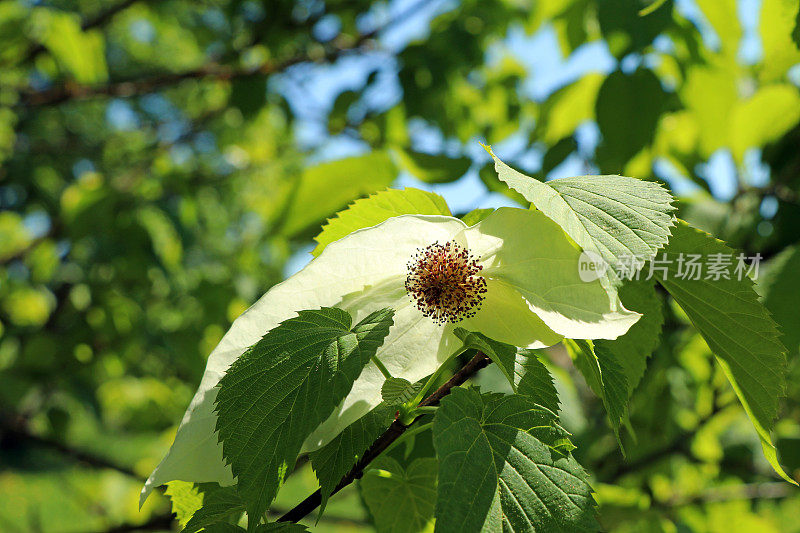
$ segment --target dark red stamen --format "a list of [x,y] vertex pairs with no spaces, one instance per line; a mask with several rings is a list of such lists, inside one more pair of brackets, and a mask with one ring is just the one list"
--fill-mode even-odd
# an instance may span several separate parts
[[485,297],[486,289],[486,280],[477,274],[483,269],[467,250],[453,241],[444,244],[434,243],[425,248],[419,249],[408,263],[408,274],[405,284],[406,289],[424,316],[431,317],[437,324],[455,323],[475,315]]

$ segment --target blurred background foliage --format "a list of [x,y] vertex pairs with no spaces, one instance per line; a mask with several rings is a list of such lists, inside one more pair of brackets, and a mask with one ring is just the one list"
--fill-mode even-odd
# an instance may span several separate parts
[[[785,332],[792,374],[776,439],[784,465],[800,480],[800,316],[795,309],[800,285],[800,19],[797,0],[602,0],[390,0],[201,0],[3,0],[0,11],[0,531],[153,531],[174,529],[168,500],[157,493],[139,513],[136,500],[142,481],[163,455],[203,370],[205,358],[234,319],[267,288],[307,263],[318,225],[354,199],[390,186],[414,186],[442,193],[455,213],[519,203],[521,199],[499,183],[478,141],[492,143],[498,156],[540,179],[592,173],[615,173],[666,181],[680,198],[680,216],[748,253],[764,255],[758,288]],[[761,454],[756,435],[708,348],[669,299],[662,296],[666,321],[661,342],[631,402],[633,431],[623,460],[600,404],[558,349],[548,354],[562,395],[564,425],[575,435],[578,458],[594,476],[601,522],[608,531],[800,531],[798,489],[777,481]],[[356,489],[334,497],[318,530],[370,530],[370,516]],[[291,477],[275,506],[284,511],[316,486],[306,465]],[[495,387],[500,379],[489,370],[478,381]]]

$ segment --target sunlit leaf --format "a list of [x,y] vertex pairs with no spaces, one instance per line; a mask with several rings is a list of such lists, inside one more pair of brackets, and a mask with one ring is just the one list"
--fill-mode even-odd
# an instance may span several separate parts
[[355,199],[388,187],[396,177],[396,168],[390,157],[385,152],[372,152],[367,154],[319,164],[305,169],[295,188],[290,194],[281,228],[282,234],[293,235],[306,229],[342,208]]
[[557,179],[544,183],[529,177],[511,168],[493,155],[497,172],[501,179],[525,196],[535,207],[561,226],[564,231],[584,250],[598,252],[609,265],[616,265],[619,257],[634,256],[643,260],[650,257],[667,242],[673,222],[671,203],[673,199],[669,192],[659,184],[621,176],[590,176]]
[[413,188],[407,188],[402,190],[392,189],[381,191],[366,198],[357,200],[344,210],[339,212],[324,225],[321,232],[314,238],[318,243],[312,253],[316,258],[328,244],[345,236],[358,229],[373,226],[391,217],[406,214],[412,214],[451,215],[450,211],[444,199],[437,194]]

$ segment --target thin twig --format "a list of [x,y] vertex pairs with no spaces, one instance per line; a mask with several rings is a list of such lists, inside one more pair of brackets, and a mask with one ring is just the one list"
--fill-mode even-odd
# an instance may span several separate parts
[[669,507],[676,507],[701,503],[719,502],[739,500],[747,500],[780,499],[798,494],[798,488],[788,483],[781,481],[711,487],[694,495],[676,495],[662,505]]
[[17,441],[22,442],[26,442],[33,445],[51,449],[78,462],[83,463],[96,468],[111,469],[141,481],[141,477],[129,467],[114,463],[102,457],[97,456],[85,451],[72,448],[60,442],[34,434],[25,428],[18,425],[7,424],[3,424],[1,431],[3,439],[12,442]]
[[[258,68],[242,69],[216,63],[210,63],[195,69],[176,73],[167,73],[116,81],[103,85],[83,85],[72,82],[67,82],[44,90],[20,92],[20,104],[25,107],[34,107],[55,105],[68,101],[89,99],[100,96],[121,97],[131,97],[149,93],[188,80],[212,79],[227,81],[258,76],[268,76],[281,72],[294,65],[315,60],[307,54],[299,54],[282,61],[268,62]],[[425,6],[430,0],[420,0],[386,23],[360,35],[350,45],[345,38],[341,38],[333,44],[324,57],[325,61],[332,61],[347,53],[369,49],[371,40],[380,33],[402,22]]]
[[[367,466],[395,441],[412,425],[419,419],[419,417],[407,426],[397,418],[382,435],[376,439],[361,458],[339,482],[330,495],[335,494],[355,480],[361,478]],[[491,363],[490,359],[479,351],[475,356],[445,383],[421,402],[419,406],[428,406],[437,405],[442,398],[450,393],[451,389],[462,384],[479,370]],[[321,490],[317,490],[277,520],[281,522],[297,522],[306,516],[320,505],[322,497]]]

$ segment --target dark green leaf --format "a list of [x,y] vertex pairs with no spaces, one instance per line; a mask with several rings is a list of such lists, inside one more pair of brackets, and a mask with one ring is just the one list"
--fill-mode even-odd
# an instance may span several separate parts
[[758,289],[762,296],[762,302],[780,327],[783,334],[782,340],[791,353],[796,355],[800,347],[800,315],[797,311],[797,296],[800,292],[800,246],[796,245],[787,248],[767,264],[767,271],[758,278]]
[[392,422],[396,408],[382,403],[374,409],[346,428],[330,442],[318,450],[310,454],[310,460],[320,484],[322,498],[320,508],[320,514],[324,510],[328,499],[341,478],[346,475],[367,449],[386,429]]
[[203,530],[214,524],[224,521],[234,515],[241,516],[245,509],[244,503],[238,494],[235,486],[221,487],[215,483],[202,484],[199,488],[203,495],[202,507],[196,511],[183,529],[183,533],[193,533]]
[[627,418],[628,402],[628,386],[624,371],[613,352],[605,347],[600,347],[587,340],[566,340],[565,344],[574,360],[575,365],[582,374],[595,394],[602,399],[613,428],[618,437],[619,425]]
[[473,163],[469,157],[456,157],[452,158],[446,155],[434,155],[407,150],[398,149],[394,152],[397,156],[399,166],[420,180],[427,183],[444,183],[454,181],[464,175]]
[[622,368],[627,382],[628,396],[633,392],[643,375],[648,359],[657,346],[663,322],[663,317],[661,301],[655,289],[655,282],[645,280],[645,272],[650,273],[646,265],[641,280],[628,280],[620,287],[619,294],[621,300],[627,309],[641,313],[642,317],[630,328],[626,334],[612,341],[606,340],[594,340],[594,349],[613,354],[613,358]]
[[236,79],[232,83],[230,102],[234,106],[239,109],[244,116],[249,117],[255,115],[266,104],[267,92],[267,77],[263,75],[255,75]]
[[778,462],[770,431],[778,414],[779,400],[785,393],[787,368],[785,348],[780,341],[780,332],[766,308],[760,303],[752,281],[745,275],[740,281],[732,268],[729,272],[730,279],[705,279],[706,273],[701,271],[699,279],[680,271],[680,257],[695,254],[700,256],[699,264],[710,264],[712,254],[728,255],[736,265],[736,253],[721,241],[680,221],[673,231],[673,235],[665,250],[669,270],[658,273],[658,280],[686,313],[715,355],[756,429],[760,438],[765,455],[777,473],[790,481]]
[[425,530],[433,518],[436,499],[437,460],[432,458],[421,458],[413,460],[406,469],[392,457],[382,456],[370,464],[360,483],[361,493],[375,522],[376,530],[380,533],[384,532],[399,533],[417,533]]
[[543,156],[541,174],[546,176],[555,168],[559,165],[571,154],[577,149],[577,143],[574,138],[571,136],[562,139],[548,149]]
[[455,335],[460,338],[463,343],[465,348],[471,348],[482,352],[496,363],[514,389],[516,390],[515,368],[516,362],[516,347],[493,340],[478,332],[471,332],[463,328],[458,327],[454,329]]
[[517,384],[517,393],[523,395],[531,397],[535,403],[546,407],[555,413],[559,411],[559,403],[558,394],[554,384],[552,376],[545,366],[538,358],[536,350],[522,349],[517,355],[517,363],[515,369]]
[[552,412],[537,405],[529,398],[519,395],[482,395],[475,389],[456,388],[443,400],[435,416],[433,431],[436,453],[439,460],[438,495],[436,507],[436,532],[491,531],[591,531],[597,530],[591,490],[584,471],[568,452],[569,444],[566,432],[558,426]]
[[605,0],[598,4],[599,10],[598,17],[602,34],[608,41],[610,50],[616,58],[621,58],[631,52],[640,50],[651,43],[655,37],[665,29],[672,20],[672,0],[668,1],[666,6],[660,6],[647,16],[643,17],[639,15],[640,11],[646,8],[652,3],[648,0]]
[[597,159],[602,171],[610,173],[621,173],[627,162],[642,149],[651,143],[666,99],[666,95],[657,77],[648,69],[639,69],[635,73],[628,75],[618,71],[608,76],[599,90],[596,103],[596,119],[602,135],[602,141],[597,150]]
[[249,518],[259,517],[267,510],[286,474],[293,465],[305,439],[333,410],[348,394],[354,381],[382,343],[392,324],[393,310],[385,309],[371,314],[351,329],[351,318],[347,312],[334,308],[325,308],[315,311],[301,311],[298,317],[287,320],[268,333],[234,362],[220,382],[216,405],[218,415],[217,428],[225,457],[238,481],[239,494],[245,500]]
[[423,382],[419,382],[414,384],[403,378],[392,377],[385,380],[381,389],[382,400],[388,405],[396,406],[404,403],[412,399],[423,386]]

